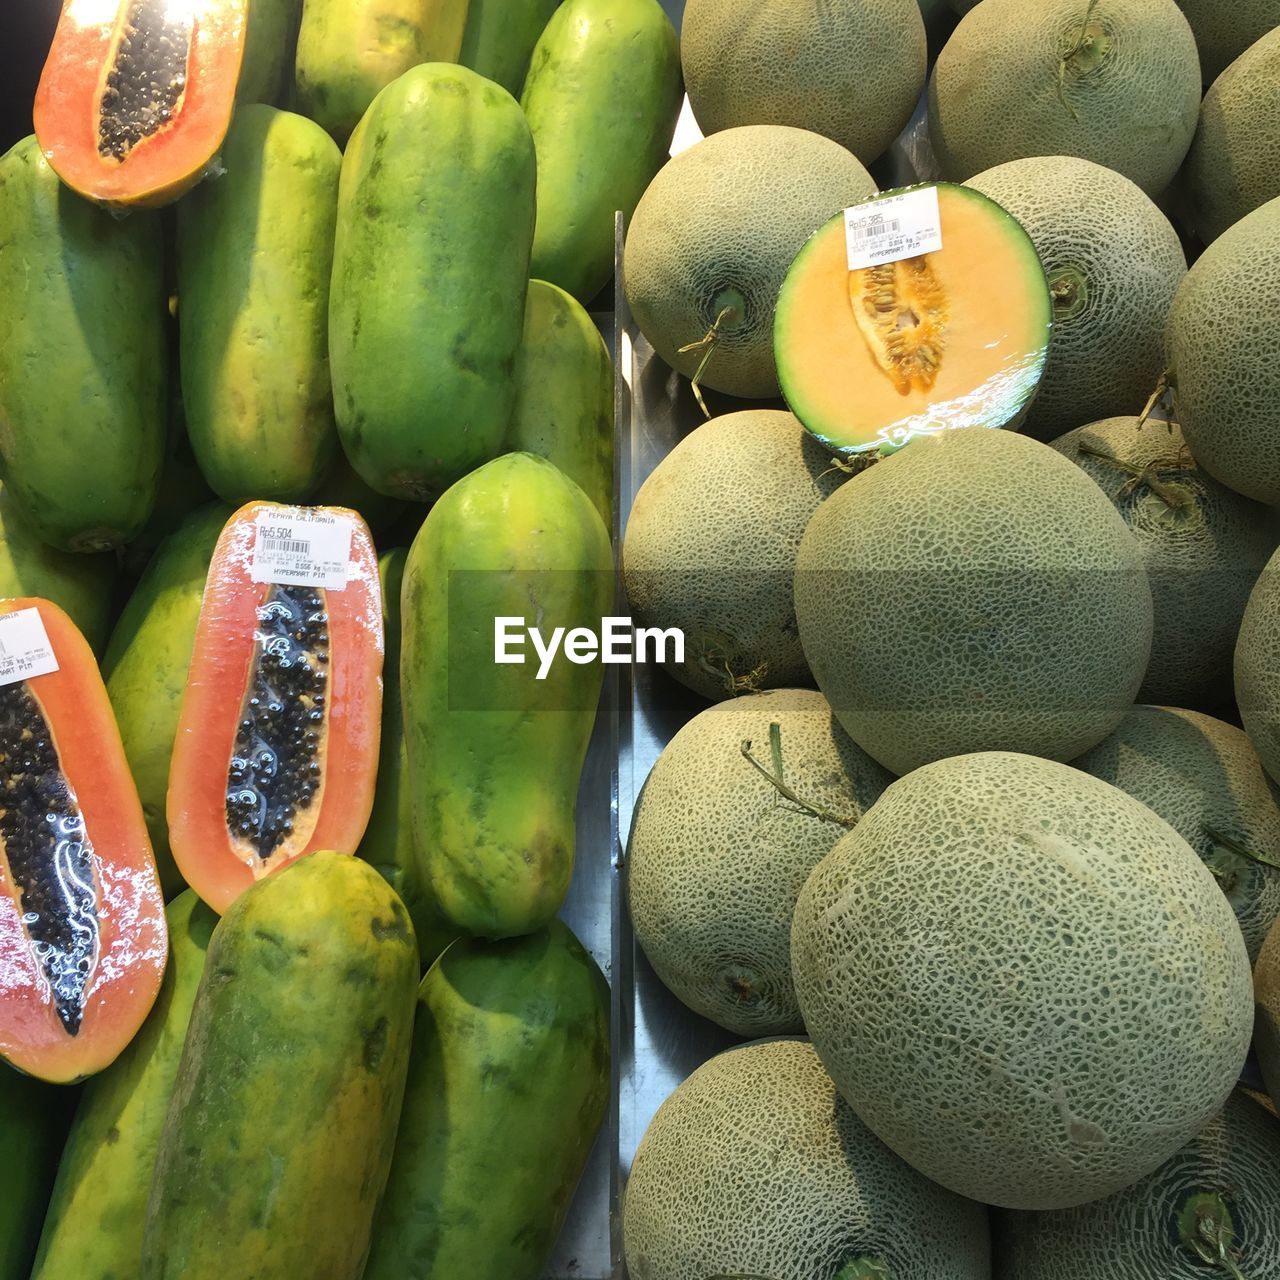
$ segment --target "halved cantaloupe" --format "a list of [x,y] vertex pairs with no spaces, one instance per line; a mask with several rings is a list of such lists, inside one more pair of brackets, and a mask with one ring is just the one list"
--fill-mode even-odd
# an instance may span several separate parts
[[787,403],[806,428],[829,447],[843,453],[892,452],[915,437],[970,425],[1000,428],[1017,421],[1037,389],[1047,357],[1052,311],[1046,279],[1032,242],[1018,222],[993,201],[966,187],[940,183],[937,188],[942,249],[916,257],[849,271],[844,215],[832,219],[809,240],[791,266],[780,293],[775,322],[775,351],[780,383]]
[[221,145],[231,119],[244,51],[249,0],[66,0],[33,104],[35,131],[40,148],[61,180],[82,196],[113,206],[159,206],[175,200],[199,180]]
[[[377,557],[366,524],[356,512],[341,508],[295,508],[253,501],[232,515],[218,540],[208,572],[170,766],[166,810],[172,853],[185,880],[210,907],[221,914],[250,885],[316,849],[353,855],[364,834],[372,809],[378,760],[384,639]],[[349,551],[340,543],[325,554],[345,558],[345,584],[316,585],[316,580],[254,571],[265,543],[294,553],[322,534],[317,524],[300,524],[297,519],[322,521],[349,532]]]

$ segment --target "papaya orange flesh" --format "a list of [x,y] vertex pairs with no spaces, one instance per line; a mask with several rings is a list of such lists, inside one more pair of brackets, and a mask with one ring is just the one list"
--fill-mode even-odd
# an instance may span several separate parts
[[155,1001],[167,958],[167,935],[162,894],[143,814],[93,652],[64,611],[45,599],[19,598],[0,600],[0,615],[36,609],[59,669],[0,686],[0,1056],[31,1076],[62,1084],[80,1079],[107,1067],[132,1039]]
[[810,432],[839,453],[892,452],[916,436],[967,425],[1002,427],[1016,423],[1037,389],[1047,356],[1052,312],[1048,286],[1033,244],[1021,226],[998,205],[970,189],[942,183],[937,187],[942,249],[850,271],[843,214],[831,220],[811,238],[792,265],[780,293],[775,322],[775,350],[780,383],[789,407]]
[[226,525],[216,547],[207,578],[170,769],[167,810],[172,853],[186,881],[210,907],[221,913],[251,884],[316,849],[355,853],[372,811],[379,751],[383,625],[376,552],[368,529],[357,512],[334,507],[312,509],[351,523],[347,586],[339,588],[254,581],[251,569],[260,516],[298,510],[256,501],[241,508]]
[[230,122],[244,50],[249,0],[66,0],[37,91],[33,114],[38,142],[49,163],[67,185],[85,197],[115,206],[157,206],[176,199],[199,180],[221,145]]

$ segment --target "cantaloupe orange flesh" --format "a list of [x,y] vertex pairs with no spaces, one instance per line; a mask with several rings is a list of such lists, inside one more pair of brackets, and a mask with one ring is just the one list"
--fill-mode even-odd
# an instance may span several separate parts
[[995,203],[967,188],[945,184],[938,187],[943,249],[903,261],[849,271],[843,214],[822,227],[799,254],[783,285],[776,314],[775,346],[780,383],[789,406],[809,431],[841,452],[892,451],[919,435],[970,425],[1001,427],[1016,419],[1037,388],[1047,354],[1052,313],[1047,284],[1033,244],[1019,224]]
[[43,71],[34,106],[35,129],[40,147],[61,179],[74,190],[91,199],[114,205],[159,205],[177,198],[198,180],[222,143],[233,112],[247,26],[248,0],[67,0]]

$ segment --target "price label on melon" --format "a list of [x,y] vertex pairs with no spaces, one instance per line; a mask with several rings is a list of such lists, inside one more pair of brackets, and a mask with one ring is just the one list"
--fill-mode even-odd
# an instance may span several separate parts
[[353,528],[351,517],[336,515],[313,509],[281,507],[259,513],[255,521],[255,535],[250,572],[251,580],[258,583],[302,586],[338,590],[348,586],[350,574],[350,557]]
[[882,198],[844,210],[849,271],[853,271],[894,262],[941,250],[943,245],[938,194],[936,186],[918,188]]
[[30,607],[0,615],[0,685],[8,685],[40,675],[50,674],[60,669],[38,608]]

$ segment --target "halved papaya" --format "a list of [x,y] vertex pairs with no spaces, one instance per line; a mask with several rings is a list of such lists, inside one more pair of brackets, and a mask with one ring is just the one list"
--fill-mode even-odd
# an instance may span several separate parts
[[852,270],[844,213],[817,230],[798,255],[784,280],[775,314],[774,344],[779,380],[787,404],[805,427],[828,447],[843,454],[892,452],[918,436],[971,425],[999,428],[1017,423],[1039,386],[1048,351],[1052,311],[1047,281],[1031,240],[1019,223],[996,203],[967,187],[938,183],[936,220],[943,247],[895,262],[888,250],[909,231],[901,204],[880,204],[918,192],[927,197],[931,187],[886,192],[867,203],[872,211],[853,234],[856,248],[879,240],[884,246],[883,260]]
[[199,180],[221,145],[231,119],[245,47],[249,0],[65,0],[34,103],[35,131],[40,148],[62,181],[83,196],[110,205],[160,206],[175,200]]
[[0,1056],[27,1074],[62,1084],[106,1068],[130,1042],[155,1001],[167,959],[167,934],[162,896],[144,818],[93,652],[67,615],[48,600],[29,597],[0,600],[0,678],[11,682],[0,684]]
[[297,507],[253,501],[234,513],[218,539],[206,582],[169,774],[167,816],[172,853],[187,883],[219,914],[256,881],[317,849],[354,854],[368,824],[374,797],[378,761],[384,636],[377,557],[369,530],[357,512],[336,507]]

